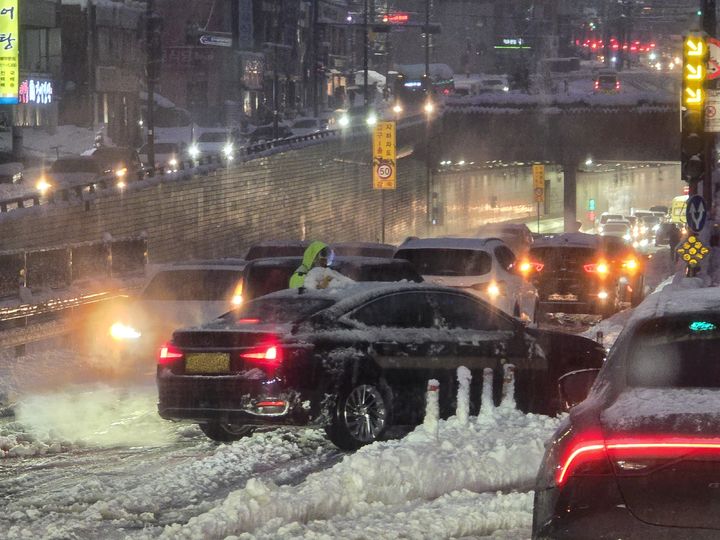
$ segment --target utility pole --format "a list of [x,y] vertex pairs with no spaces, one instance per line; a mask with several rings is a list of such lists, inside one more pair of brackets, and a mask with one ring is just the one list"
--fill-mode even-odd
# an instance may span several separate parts
[[[705,155],[705,169],[703,179],[703,196],[708,213],[711,209],[713,202],[713,182],[712,178],[713,174],[715,155],[715,135],[712,131],[704,133]],[[703,31],[710,37],[716,37],[716,0],[702,0]],[[717,88],[716,80],[706,80],[706,92],[709,93]]]
[[368,27],[369,21],[369,0],[364,0],[364,18],[363,27],[364,35],[363,39],[364,43],[363,48],[363,69],[364,77],[363,88],[364,104],[366,108],[369,104],[368,81],[368,65],[369,31]]
[[430,70],[430,22],[431,0],[426,0],[425,5],[425,73],[425,85],[429,84]]
[[318,55],[319,48],[318,46],[319,38],[318,34],[319,30],[318,22],[319,12],[319,7],[320,0],[313,0],[312,9],[313,10],[312,17],[312,72],[311,76],[313,116],[317,118],[319,114],[319,72],[319,53]]
[[146,0],[146,56],[147,62],[146,66],[147,106],[147,129],[148,163],[150,170],[150,176],[154,175],[155,161],[154,134],[154,97],[155,85],[159,77],[160,67],[161,43],[161,33],[160,18],[154,11],[154,0]]
[[279,84],[278,65],[278,48],[282,35],[280,12],[281,14],[281,0],[275,0],[274,6],[275,32],[273,51],[273,138],[277,140],[279,133],[279,93],[278,88]]

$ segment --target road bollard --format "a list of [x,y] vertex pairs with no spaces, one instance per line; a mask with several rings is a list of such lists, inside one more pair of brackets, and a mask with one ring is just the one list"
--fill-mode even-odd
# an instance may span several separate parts
[[428,381],[426,396],[426,405],[425,416],[423,424],[424,429],[430,436],[436,440],[438,439],[439,421],[439,381],[432,379]]
[[464,426],[468,425],[470,396],[470,384],[472,379],[472,375],[469,369],[463,366],[457,367],[458,392],[457,397],[456,416],[460,425]]
[[478,416],[478,422],[492,420],[494,414],[493,385],[493,371],[490,367],[483,370],[483,382],[481,398],[481,407]]
[[503,367],[504,376],[503,377],[503,382],[501,404],[500,406],[507,409],[514,409],[516,406],[514,394],[515,394],[515,366],[512,364],[505,364]]

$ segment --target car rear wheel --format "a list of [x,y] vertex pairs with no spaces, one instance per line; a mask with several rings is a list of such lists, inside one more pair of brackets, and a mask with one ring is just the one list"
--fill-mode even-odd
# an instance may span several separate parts
[[200,423],[200,428],[207,437],[215,441],[222,442],[231,442],[236,441],[251,435],[254,431],[254,427],[250,426],[240,425],[218,422]]
[[390,423],[390,406],[389,391],[385,386],[378,383],[370,383],[358,382],[342,392],[338,397],[338,401],[332,421],[326,431],[329,438],[335,445],[344,450],[356,450],[362,446],[377,441],[384,434]]

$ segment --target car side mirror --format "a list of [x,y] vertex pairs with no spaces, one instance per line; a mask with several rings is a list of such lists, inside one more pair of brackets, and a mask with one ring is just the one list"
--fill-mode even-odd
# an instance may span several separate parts
[[588,368],[569,372],[561,376],[558,380],[558,388],[562,404],[564,409],[568,410],[581,402],[585,400],[600,370],[597,368]]

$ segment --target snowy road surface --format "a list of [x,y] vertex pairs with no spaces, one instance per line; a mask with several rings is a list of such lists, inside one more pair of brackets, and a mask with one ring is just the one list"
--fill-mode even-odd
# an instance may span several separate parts
[[[536,415],[524,415],[511,408],[496,408],[491,415],[470,418],[465,426],[456,417],[441,423],[437,440],[421,427],[402,439],[373,444],[354,453],[343,453],[326,441],[321,431],[281,429],[261,432],[232,444],[216,444],[205,438],[196,426],[166,422],[156,414],[156,391],[153,379],[104,382],[105,374],[87,358],[58,347],[18,358],[0,355],[0,416],[3,404],[12,403],[15,415],[0,418],[0,539],[240,538],[377,539],[410,538],[529,538],[532,516],[532,484],[547,440],[559,420]],[[604,330],[606,347],[612,343],[630,313],[626,310],[586,332],[592,338],[598,328]],[[653,287],[670,273],[669,257],[656,257],[649,266],[648,281]]]
[[[81,387],[28,396],[16,408],[17,417],[0,424],[0,530],[2,538],[229,538],[442,538],[479,537],[526,538],[530,535],[532,496],[530,490],[543,450],[543,444],[558,420],[498,407],[492,416],[473,418],[464,427],[455,418],[441,423],[437,441],[420,428],[403,439],[376,444],[346,455],[327,442],[320,431],[283,429],[263,432],[229,445],[209,442],[196,427],[167,423],[155,415],[155,386],[144,384],[113,386],[87,383]],[[46,354],[41,362],[63,362],[62,354]]]

